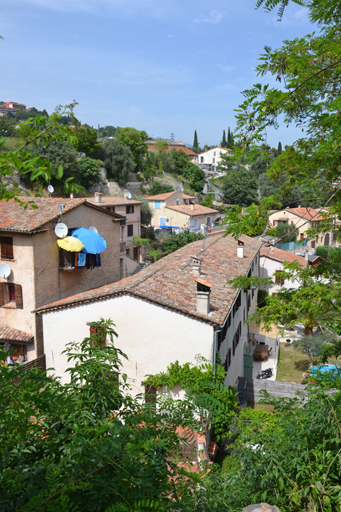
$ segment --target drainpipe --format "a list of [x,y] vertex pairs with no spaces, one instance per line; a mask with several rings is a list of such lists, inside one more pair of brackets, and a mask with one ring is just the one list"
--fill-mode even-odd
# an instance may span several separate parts
[[62,300],[60,292],[60,249],[58,249],[58,291],[59,299]]

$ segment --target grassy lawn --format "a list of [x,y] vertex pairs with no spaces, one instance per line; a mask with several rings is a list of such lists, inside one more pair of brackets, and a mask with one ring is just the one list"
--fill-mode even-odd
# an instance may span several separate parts
[[212,184],[217,186],[218,187],[222,187],[223,183],[221,179],[222,178],[214,178],[210,179],[210,181]]
[[302,374],[306,372],[310,361],[307,355],[303,354],[292,346],[288,347],[285,346],[284,343],[279,343],[279,352],[276,381],[301,383]]

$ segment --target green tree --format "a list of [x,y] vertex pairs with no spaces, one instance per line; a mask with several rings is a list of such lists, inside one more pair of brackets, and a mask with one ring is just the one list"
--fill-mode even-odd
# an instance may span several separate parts
[[279,140],[277,151],[277,155],[280,155],[282,152],[282,145],[280,141]]
[[151,220],[153,215],[153,213],[150,206],[148,200],[141,196],[132,195],[133,199],[140,201],[141,201],[142,204],[140,205],[141,209],[141,224],[145,226],[149,226],[151,224]]
[[85,157],[77,162],[77,172],[81,184],[85,189],[89,189],[93,185],[100,182],[100,173],[101,169],[97,163],[89,157]]
[[149,195],[156,195],[174,191],[174,188],[171,186],[167,184],[160,183],[159,181],[155,181],[152,185],[149,190]]
[[288,243],[296,241],[299,232],[298,230],[292,222],[290,223],[280,222],[276,227],[276,236],[281,238],[280,244],[281,243]]
[[197,132],[195,129],[194,136],[193,144],[192,148],[195,153],[198,153],[199,151],[199,144],[198,139]]
[[99,130],[101,136],[104,137],[114,137],[116,132],[116,127],[115,127],[111,125],[106,125],[108,126],[102,127]]
[[102,156],[107,174],[107,178],[116,181],[120,186],[124,186],[129,180],[131,174],[134,170],[136,165],[132,154],[130,148],[122,144],[116,139],[104,141],[102,145]]
[[320,335],[314,336],[304,336],[301,338],[294,339],[293,346],[304,354],[308,355],[311,364],[313,364],[313,358],[319,358],[322,354],[322,348],[325,342],[324,337]]
[[221,147],[227,147],[227,143],[225,130],[223,130],[223,134],[221,143]]
[[231,170],[222,178],[223,184],[222,190],[224,195],[224,203],[242,206],[249,206],[253,203],[257,202],[258,198],[257,195],[258,185],[257,180],[250,171],[240,164],[235,169]]
[[138,129],[128,127],[124,128],[119,127],[116,131],[115,136],[119,143],[129,148],[133,156],[136,165],[138,169],[142,169],[143,159],[148,152],[148,147],[145,142],[148,138],[147,132],[136,130]]
[[97,130],[94,129],[88,126],[81,126],[75,130],[75,135],[76,137],[74,145],[78,152],[83,153],[88,157],[98,158],[101,144],[97,139]]
[[0,119],[0,137],[14,137],[17,135],[15,127],[15,121],[11,120],[5,116],[1,116]]
[[205,172],[197,166],[191,163],[189,166],[184,169],[183,168],[182,174],[184,178],[190,182],[190,184],[191,188],[195,190],[196,192],[200,192],[203,190],[204,186]]
[[203,206],[205,206],[211,208],[213,207],[213,201],[211,196],[209,195],[207,195],[204,200],[200,201],[199,204]]
[[163,242],[161,244],[162,251],[166,254],[169,254],[183,247],[188,244],[201,239],[204,239],[204,237],[201,233],[197,233],[191,232],[186,229],[181,233],[177,234],[173,234]]
[[191,165],[191,161],[189,155],[187,155],[184,151],[173,148],[170,152],[170,156],[171,155],[173,160],[174,166],[173,172],[179,175],[183,175],[183,171]]
[[[112,321],[102,320],[90,323],[98,332],[79,344],[68,343],[65,353],[69,363],[69,383],[61,384],[60,380],[33,369],[25,372],[22,365],[9,364],[0,366],[1,388],[0,444],[1,510],[5,512],[24,510],[28,512],[90,511],[127,512],[134,510],[186,511],[191,508],[192,497],[205,472],[200,476],[183,470],[188,460],[182,455],[181,444],[187,443],[193,429],[201,431],[200,424],[193,418],[196,410],[205,415],[203,405],[189,397],[181,402],[158,396],[156,404],[145,403],[142,397],[135,398],[131,396],[126,376],[122,371],[122,359],[127,357],[115,345],[116,334]],[[1,351],[1,360],[9,354]],[[214,406],[213,400],[205,406]]]

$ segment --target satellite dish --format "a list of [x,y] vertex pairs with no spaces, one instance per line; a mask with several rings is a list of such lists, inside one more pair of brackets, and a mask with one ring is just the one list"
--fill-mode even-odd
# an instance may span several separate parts
[[92,226],[88,229],[95,232],[96,233],[98,233],[98,231],[96,227],[94,226]]
[[128,191],[126,194],[127,198],[130,199],[131,199],[131,193]]
[[51,185],[50,184],[47,188],[50,194],[52,194],[54,191],[54,187]]
[[8,278],[11,272],[11,270],[10,266],[6,263],[2,263],[1,265],[0,263],[0,277],[4,278]]
[[58,223],[55,228],[55,233],[58,238],[64,238],[68,233],[68,228],[65,224],[61,223]]

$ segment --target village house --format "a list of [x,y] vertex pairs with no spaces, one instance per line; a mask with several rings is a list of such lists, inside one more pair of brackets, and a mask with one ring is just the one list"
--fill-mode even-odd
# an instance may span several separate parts
[[127,374],[134,393],[143,392],[142,382],[146,375],[165,371],[170,362],[178,360],[180,364],[187,362],[196,363],[196,358],[199,354],[212,363],[217,362],[217,353],[227,372],[225,385],[235,385],[239,376],[244,374],[243,359],[249,348],[249,327],[243,323],[255,310],[257,305],[257,290],[236,290],[226,281],[240,275],[259,276],[259,253],[261,242],[243,235],[238,242],[231,236],[219,234],[187,245],[146,268],[137,274],[116,282],[45,305],[36,309],[43,322],[44,342],[47,366],[55,368],[55,373],[65,381],[69,379],[65,372],[68,365],[63,351],[67,342],[74,341],[79,342],[90,334],[89,322],[110,318],[115,324],[118,337],[116,344],[129,358],[123,361],[123,371]]
[[217,166],[221,161],[221,156],[227,154],[232,150],[220,146],[216,146],[206,151],[199,153],[198,156],[197,165],[208,174],[214,175],[217,170]]
[[169,226],[184,228],[199,229],[203,224],[205,227],[212,226],[219,215],[219,211],[199,205],[194,202],[194,197],[183,193],[181,190],[172,192],[146,197],[153,212],[153,217],[151,223],[154,228]]
[[[120,223],[126,219],[114,212],[108,212],[82,199],[54,198],[36,198],[20,197],[21,201],[28,204],[26,209],[14,200],[0,200],[0,268],[5,269],[0,278],[0,344],[15,347],[16,355],[22,361],[31,361],[44,355],[41,317],[33,311],[43,305],[120,279]],[[67,226],[69,232],[80,227],[89,228],[94,226],[106,241],[108,247],[100,255],[100,266],[76,266],[74,253],[60,250],[57,244],[58,238],[54,232],[59,221]],[[9,275],[4,271],[9,268]],[[38,208],[33,210],[32,205]]]
[[108,211],[115,212],[121,216],[126,217],[126,221],[121,223],[120,230],[120,277],[122,278],[130,275],[139,268],[139,265],[142,261],[142,256],[141,245],[133,240],[141,237],[141,201],[118,197],[102,197],[102,194],[97,192],[93,198],[87,198],[86,201],[103,208]]
[[[298,241],[303,241],[307,239],[306,232],[307,230],[315,227],[326,219],[326,217],[322,216],[318,210],[308,207],[300,207],[296,208],[287,208],[283,210],[274,211],[269,217],[269,222],[271,226],[275,227],[280,223],[293,223],[298,230]],[[313,249],[320,245],[328,246],[335,245],[337,238],[337,231],[325,233],[318,236],[316,240],[312,240],[308,241],[307,246]]]
[[269,295],[275,295],[280,287],[297,289],[301,285],[297,280],[293,281],[284,280],[280,274],[284,269],[284,262],[290,263],[297,261],[303,269],[308,263],[308,252],[307,254],[307,260],[301,256],[292,253],[275,247],[271,245],[265,245],[260,252],[260,277],[265,278],[272,277],[274,280],[274,285],[268,289]]
[[[164,151],[168,152],[174,149],[178,151],[181,151],[188,155],[190,159],[193,164],[197,164],[198,160],[198,154],[186,147],[184,143],[180,142],[168,142],[167,140],[168,146],[168,148]],[[153,151],[158,151],[155,147],[155,143],[159,142],[158,141],[150,139],[149,138],[146,142],[148,146],[148,150]]]

